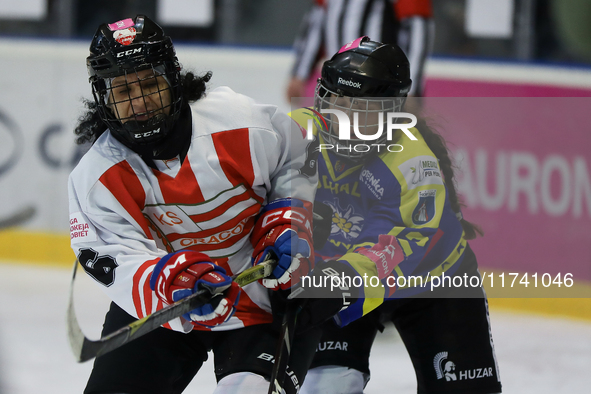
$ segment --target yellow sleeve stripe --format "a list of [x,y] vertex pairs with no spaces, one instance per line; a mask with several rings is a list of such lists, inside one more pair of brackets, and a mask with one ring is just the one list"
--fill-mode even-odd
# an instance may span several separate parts
[[428,273],[428,283],[432,277],[436,277],[440,276],[455,264],[458,260],[464,253],[467,245],[467,241],[462,236],[451,254],[447,258],[447,259]]
[[378,277],[377,268],[374,262],[365,256],[355,253],[350,253],[343,256],[340,260],[344,260],[348,262],[362,278],[364,291],[363,315],[367,314],[382,304],[385,296],[385,289]]
[[427,273],[422,280],[417,276],[418,279],[411,280],[412,275],[406,276],[399,267],[400,266],[395,267],[395,271],[398,277],[407,277],[406,286],[401,286],[400,289],[408,288],[419,284],[423,286],[430,282],[433,277],[438,277],[449,270],[459,259],[463,255],[468,242],[462,237],[450,255],[439,265]]

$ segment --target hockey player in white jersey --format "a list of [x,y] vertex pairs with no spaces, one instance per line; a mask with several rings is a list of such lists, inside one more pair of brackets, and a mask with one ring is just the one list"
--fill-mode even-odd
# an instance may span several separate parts
[[[113,301],[105,319],[103,335],[204,288],[211,292],[211,302],[112,352],[97,358],[86,388],[85,394],[112,393],[181,393],[205,361],[210,350],[215,354],[216,393],[266,393],[278,334],[270,302],[275,290],[288,290],[313,268],[313,248],[311,238],[311,207],[317,184],[315,162],[308,156],[309,142],[291,119],[273,106],[258,104],[224,86],[205,93],[211,72],[200,77],[188,72],[183,74],[170,38],[150,18],[140,15],[110,24],[101,24],[93,38],[87,63],[94,100],[87,103],[89,110],[75,130],[79,143],[91,142],[92,146],[69,177],[69,197],[72,247],[81,265]],[[289,364],[286,393],[297,393],[313,356],[320,332],[312,329],[297,337]],[[240,288],[230,277],[259,262],[270,251],[278,261],[271,278]]]

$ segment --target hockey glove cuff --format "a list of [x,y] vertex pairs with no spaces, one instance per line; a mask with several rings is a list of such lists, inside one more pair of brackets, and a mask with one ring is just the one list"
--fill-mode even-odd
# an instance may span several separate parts
[[263,208],[251,234],[251,241],[254,247],[253,258],[253,265],[258,264],[264,260],[268,253],[272,253],[277,259],[277,264],[270,279],[262,279],[261,283],[266,287],[273,290],[287,290],[299,282],[301,277],[306,275],[313,269],[312,222],[312,215],[304,206],[304,202],[297,199],[286,198],[273,201]]

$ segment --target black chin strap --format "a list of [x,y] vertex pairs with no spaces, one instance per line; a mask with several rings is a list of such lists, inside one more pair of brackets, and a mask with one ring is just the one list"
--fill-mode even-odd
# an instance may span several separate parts
[[146,164],[152,168],[157,170],[156,166],[152,160],[166,160],[174,158],[178,155],[182,164],[187,154],[190,145],[192,133],[192,117],[189,105],[185,105],[182,109],[179,118],[175,123],[172,129],[164,140],[160,141],[157,146],[143,152],[138,152]]
[[159,143],[156,149],[155,148],[149,158],[159,160],[164,160],[171,159],[179,155],[182,163],[183,162],[189,149],[192,133],[192,117],[189,105],[184,105],[179,116],[172,129],[165,139]]

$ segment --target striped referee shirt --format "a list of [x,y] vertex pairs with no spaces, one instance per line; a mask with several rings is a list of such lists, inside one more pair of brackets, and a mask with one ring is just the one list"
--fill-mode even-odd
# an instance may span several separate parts
[[422,75],[425,61],[431,49],[434,33],[431,0],[317,0],[304,18],[294,44],[296,57],[291,76],[304,80],[310,78],[316,66],[329,56],[335,53],[345,44],[366,35],[373,41],[396,44],[403,49],[410,62],[412,83],[410,95],[421,95],[423,84]]

